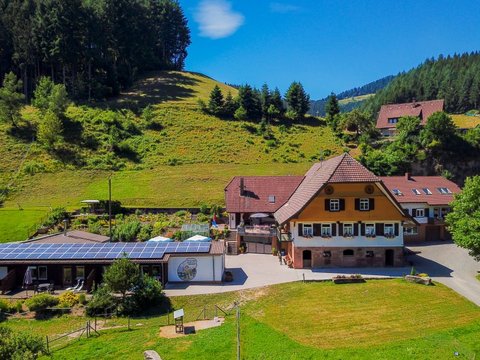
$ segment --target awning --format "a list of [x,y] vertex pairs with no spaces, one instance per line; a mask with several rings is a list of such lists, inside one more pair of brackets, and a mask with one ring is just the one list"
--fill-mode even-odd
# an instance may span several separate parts
[[250,218],[264,218],[269,217],[272,215],[265,213],[255,213],[251,215],[250,214]]
[[211,240],[211,238],[210,237],[206,237],[201,235],[195,235],[183,241],[186,242],[210,242]]

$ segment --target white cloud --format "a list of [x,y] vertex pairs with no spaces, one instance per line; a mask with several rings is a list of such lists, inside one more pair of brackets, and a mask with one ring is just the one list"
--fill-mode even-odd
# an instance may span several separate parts
[[271,2],[270,4],[270,8],[271,12],[280,13],[289,13],[296,12],[300,10],[300,7],[299,7],[295,5],[282,3],[276,2]]
[[198,22],[201,36],[217,39],[224,38],[229,36],[236,32],[239,27],[244,23],[244,16],[240,13],[233,10],[230,2],[223,0],[202,0],[196,12],[195,19]]

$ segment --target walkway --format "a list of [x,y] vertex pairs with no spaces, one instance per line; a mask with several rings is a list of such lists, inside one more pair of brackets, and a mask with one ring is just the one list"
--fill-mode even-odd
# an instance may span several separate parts
[[251,254],[244,254],[235,256],[226,256],[226,268],[233,273],[234,281],[230,283],[226,283],[215,285],[167,284],[165,292],[168,296],[176,296],[218,293],[255,288],[276,284],[303,280],[304,275],[306,280],[327,280],[338,274],[361,274],[367,277],[381,278],[396,277],[400,277],[410,272],[410,268],[343,268],[321,269],[310,270],[306,269],[291,269],[284,265],[280,265],[277,257],[271,255]]
[[442,242],[438,243],[424,243],[414,246],[407,247],[416,254],[409,257],[409,260],[413,262],[417,271],[427,273],[435,280],[449,287],[471,301],[480,306],[480,282],[474,277],[480,269],[480,263],[477,262],[469,255],[467,250],[461,248],[450,242]]

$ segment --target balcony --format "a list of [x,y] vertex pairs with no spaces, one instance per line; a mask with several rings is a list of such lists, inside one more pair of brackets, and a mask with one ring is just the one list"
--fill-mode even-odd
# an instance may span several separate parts
[[277,230],[269,225],[247,225],[245,226],[241,226],[237,227],[237,231],[239,235],[244,236],[269,237],[275,236],[277,235],[276,231]]

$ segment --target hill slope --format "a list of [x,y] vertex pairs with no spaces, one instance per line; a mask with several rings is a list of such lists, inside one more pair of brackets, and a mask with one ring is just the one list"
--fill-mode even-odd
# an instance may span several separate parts
[[[347,112],[361,106],[365,101],[367,99],[386,86],[395,78],[390,75],[364,85],[359,87],[344,91],[336,95],[339,100],[340,107],[342,112]],[[309,113],[313,115],[325,116],[325,107],[327,98],[315,101],[311,101]]]
[[[289,126],[271,125],[275,141],[266,140],[257,133],[258,124],[249,122],[224,120],[202,113],[197,104],[198,99],[206,99],[214,85],[218,84],[224,92],[231,91],[235,96],[236,90],[203,75],[185,72],[162,72],[148,75],[127,92],[116,99],[96,105],[73,105],[68,108],[65,129],[67,139],[65,146],[70,152],[63,158],[48,152],[39,145],[9,134],[5,126],[0,129],[0,155],[8,161],[0,162],[0,186],[10,183],[14,185],[0,216],[15,216],[11,209],[48,209],[53,206],[80,207],[79,201],[88,198],[107,199],[107,178],[113,171],[113,198],[122,201],[123,205],[161,207],[194,206],[204,203],[223,203],[223,188],[233,175],[261,175],[302,174],[323,153],[336,154],[342,152],[342,144],[320,120],[309,118],[304,123]],[[34,124],[38,115],[34,109],[27,107],[23,113]],[[146,105],[153,106],[148,121],[140,114]],[[25,238],[26,230],[33,222],[30,216],[27,225],[14,240]],[[112,129],[120,133],[113,138]],[[13,240],[1,237],[0,241]],[[16,214],[16,221],[23,219]],[[38,211],[38,218],[44,214]]]

